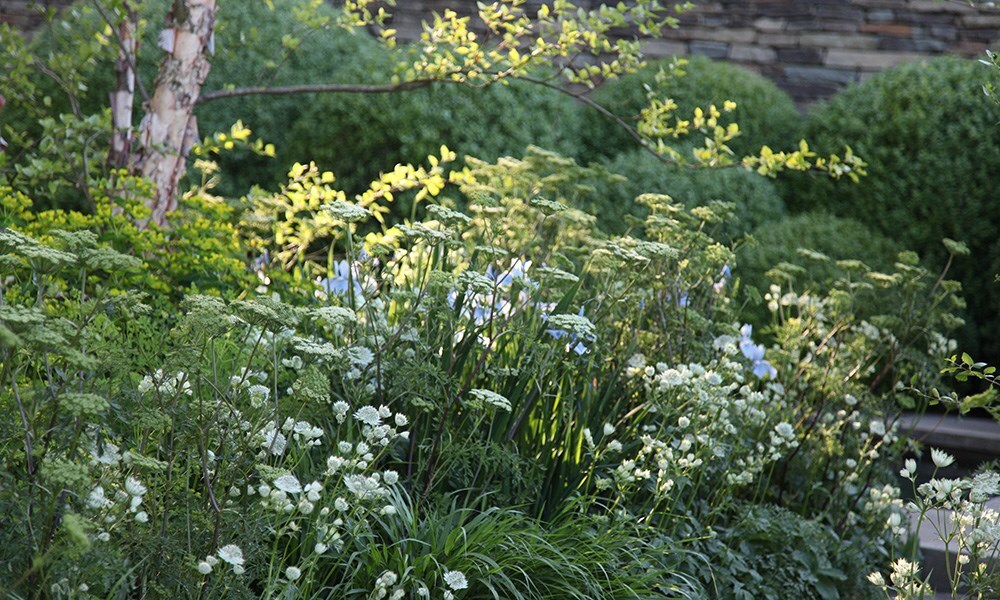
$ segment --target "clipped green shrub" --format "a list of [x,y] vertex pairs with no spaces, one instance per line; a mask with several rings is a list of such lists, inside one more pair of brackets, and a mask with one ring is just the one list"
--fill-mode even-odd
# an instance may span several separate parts
[[786,201],[791,209],[801,211],[823,208],[838,215],[858,219],[918,253],[936,267],[942,267],[949,256],[940,240],[945,237],[967,242],[972,257],[956,261],[948,277],[962,281],[971,322],[961,331],[960,344],[971,353],[981,352],[982,360],[995,361],[1000,355],[1000,290],[993,279],[1000,270],[1000,247],[994,214],[1000,209],[1000,126],[1000,109],[983,98],[981,88],[990,71],[975,61],[947,57],[901,66],[849,88],[810,114],[805,136],[818,152],[834,151],[847,143],[869,163],[868,174],[858,185],[837,184],[822,177],[791,177],[786,185]]
[[[800,116],[791,98],[766,78],[740,67],[696,56],[689,57],[684,76],[671,79],[661,88],[657,89],[656,75],[661,69],[666,70],[672,59],[653,61],[637,73],[608,82],[592,95],[594,100],[628,122],[634,122],[647,102],[646,86],[656,89],[660,95],[672,98],[678,104],[677,117],[689,117],[695,108],[715,104],[720,107],[726,99],[737,103],[731,119],[740,124],[742,134],[729,145],[739,155],[756,152],[765,144],[779,149],[789,147],[800,140]],[[586,135],[583,158],[591,160],[610,156],[635,147],[635,143],[619,126],[595,111],[587,111],[584,124]]]
[[[859,260],[874,270],[890,270],[900,249],[895,241],[875,231],[858,221],[821,212],[810,212],[759,225],[751,234],[754,242],[740,247],[736,256],[743,287],[752,288],[763,295],[773,281],[767,274],[773,269],[794,276],[799,290],[806,287],[815,292],[829,289],[831,285],[844,271],[835,262],[843,260]],[[755,323],[766,324],[771,319],[763,303],[753,303],[746,308],[744,317]],[[825,256],[828,260],[805,254],[800,249],[808,250]]]
[[579,134],[579,109],[570,98],[531,84],[514,82],[509,85],[496,85],[480,90],[445,84],[399,94],[381,95],[329,95],[316,98],[294,125],[292,137],[297,145],[292,159],[313,160],[337,174],[343,187],[354,191],[398,163],[420,161],[444,144],[459,154],[490,160],[506,155],[520,155],[529,144],[572,155],[577,152]]
[[682,168],[666,165],[645,151],[640,149],[619,154],[605,163],[607,170],[625,177],[624,181],[608,183],[600,187],[590,208],[599,218],[605,230],[619,233],[627,227],[628,215],[643,218],[647,209],[633,200],[642,193],[665,193],[687,207],[704,206],[713,201],[723,201],[735,204],[733,219],[723,224],[715,236],[720,239],[732,240],[748,232],[759,225],[782,218],[785,214],[785,208],[779,192],[771,180],[741,168],[702,170]]

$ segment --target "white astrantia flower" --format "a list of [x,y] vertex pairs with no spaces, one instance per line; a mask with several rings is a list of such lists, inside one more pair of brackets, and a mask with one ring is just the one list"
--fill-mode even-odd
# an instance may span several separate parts
[[471,389],[468,393],[472,397],[486,405],[492,406],[510,412],[512,408],[510,401],[505,397],[493,391],[484,389]]
[[149,519],[148,514],[144,511],[140,511],[135,514],[134,518],[136,522],[142,523],[146,523]]
[[212,572],[212,565],[205,561],[200,561],[197,566],[197,569],[201,574],[206,575]]
[[904,468],[900,472],[900,476],[906,479],[913,479],[916,475],[916,461],[913,459],[906,459],[904,463]]
[[302,492],[303,488],[300,482],[294,475],[288,474],[281,476],[274,480],[273,485],[276,488],[287,493],[297,494]]
[[392,470],[388,470],[383,472],[383,481],[388,485],[393,485],[398,482],[399,476],[397,472]]
[[244,562],[244,557],[241,548],[234,544],[229,544],[218,549],[217,556],[222,561],[234,566],[242,566]]
[[943,451],[936,448],[931,448],[931,458],[936,467],[943,468],[950,466],[955,461],[954,457]]
[[408,423],[408,418],[401,413],[396,413],[394,416],[394,421],[397,427],[405,427]]
[[256,408],[260,408],[268,401],[270,394],[270,389],[262,385],[257,384],[250,386],[247,390],[247,392],[251,405]]
[[447,586],[453,590],[459,590],[468,588],[468,582],[464,573],[460,571],[448,571],[444,573],[443,578]]
[[131,476],[126,479],[125,486],[125,491],[130,495],[134,497],[142,497],[147,492],[147,488],[137,479]]
[[363,423],[372,427],[376,427],[381,424],[381,417],[378,410],[374,407],[370,406],[363,406],[354,413],[354,418]]
[[290,581],[294,581],[298,579],[301,575],[301,570],[294,566],[288,566],[285,571],[285,577]]
[[794,437],[794,429],[791,424],[786,422],[782,422],[775,426],[775,431],[782,437],[788,439]]

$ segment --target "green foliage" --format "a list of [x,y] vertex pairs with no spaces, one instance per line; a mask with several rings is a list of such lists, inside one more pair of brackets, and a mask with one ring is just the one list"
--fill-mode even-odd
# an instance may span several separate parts
[[824,600],[836,600],[843,597],[854,598],[844,588],[852,585],[843,568],[863,566],[855,564],[841,564],[852,551],[851,545],[843,543],[829,527],[775,506],[752,505],[739,507],[745,512],[736,518],[733,527],[726,529],[712,545],[720,558],[721,568],[730,574],[725,583],[732,587],[718,591],[721,597],[745,600],[772,598],[814,598]]
[[[670,65],[676,58],[651,62],[639,72],[608,81],[593,94],[592,99],[627,121],[634,124],[641,110],[647,103],[648,89],[658,97],[670,97],[678,105],[678,116],[687,119],[698,106],[706,110],[711,103],[721,108],[726,100],[736,102],[736,109],[729,119],[739,123],[741,135],[729,144],[738,156],[756,153],[764,144],[776,149],[790,149],[800,140],[800,116],[790,97],[765,78],[740,67],[700,57],[690,57],[682,69],[684,76],[671,76],[658,83],[657,76],[659,72],[672,73]],[[588,132],[581,158],[589,160],[612,156],[630,149],[635,145],[622,130],[600,114],[590,111],[584,117],[584,130]]]
[[[897,242],[874,231],[863,223],[849,218],[838,217],[822,212],[810,212],[760,224],[750,233],[754,241],[741,247],[738,252],[738,262],[744,285],[753,287],[762,292],[767,290],[774,277],[769,277],[768,273],[781,280],[788,274],[809,290],[828,289],[833,282],[844,274],[845,270],[836,261],[860,261],[877,270],[890,268],[901,249]],[[782,265],[791,265],[783,269]]]
[[444,84],[396,95],[336,95],[316,98],[293,127],[293,136],[302,156],[338,173],[347,191],[357,192],[377,177],[381,166],[407,162],[434,152],[442,143],[461,154],[492,161],[501,156],[520,153],[531,144],[571,154],[575,152],[581,132],[578,122],[578,109],[571,99],[531,84],[514,82],[509,85],[494,85],[480,91],[451,84]]
[[847,143],[869,162],[869,175],[856,186],[835,186],[819,178],[797,177],[788,181],[786,199],[790,209],[799,211],[821,209],[863,222],[918,253],[931,264],[942,268],[952,253],[940,244],[943,237],[966,242],[973,258],[956,259],[949,275],[963,283],[970,321],[960,336],[963,347],[995,363],[1000,345],[997,305],[1000,291],[992,279],[1000,270],[1000,248],[996,243],[996,227],[987,216],[999,210],[996,173],[1000,172],[1000,134],[998,105],[983,101],[981,88],[990,71],[976,61],[942,58],[901,66],[854,85],[811,113],[804,136],[820,151]]
[[642,207],[633,200],[643,193],[658,193],[667,194],[686,207],[707,206],[716,201],[727,202],[734,204],[732,214],[712,232],[720,240],[734,240],[760,225],[777,221],[785,214],[783,201],[773,182],[766,178],[741,168],[713,169],[693,169],[666,165],[643,149],[620,153],[604,163],[608,170],[625,178],[598,187],[588,209],[600,218],[600,224],[610,232],[621,233],[632,222],[645,216]]

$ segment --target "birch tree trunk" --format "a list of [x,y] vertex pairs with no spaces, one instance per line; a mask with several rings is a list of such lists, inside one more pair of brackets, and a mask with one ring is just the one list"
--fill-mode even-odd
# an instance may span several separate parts
[[210,69],[209,55],[213,44],[216,7],[216,0],[175,0],[166,27],[160,35],[159,43],[166,53],[160,65],[153,93],[146,108],[146,113],[140,125],[134,169],[156,185],[156,195],[151,204],[152,212],[151,220],[160,225],[166,224],[166,215],[178,207],[177,195],[179,183],[185,171],[186,157],[198,134],[193,109]]
[[138,43],[136,37],[138,19],[134,5],[127,0],[124,4],[124,16],[118,24],[118,57],[116,63],[116,86],[110,97],[113,131],[108,159],[109,167],[120,168],[130,165],[133,137],[132,124],[136,77],[134,68]]

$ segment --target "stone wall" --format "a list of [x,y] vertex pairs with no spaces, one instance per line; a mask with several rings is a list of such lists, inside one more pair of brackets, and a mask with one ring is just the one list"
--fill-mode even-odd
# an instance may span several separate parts
[[43,23],[45,10],[61,8],[71,3],[70,0],[0,0],[0,23],[6,23],[23,30],[30,31]]
[[[647,42],[644,50],[654,57],[682,54],[699,54],[736,63],[766,75],[788,92],[802,105],[831,95],[847,84],[894,65],[944,53],[970,57],[982,55],[986,48],[1000,49],[1000,8],[975,8],[962,1],[939,0],[717,0],[699,3],[696,9],[682,16],[680,28],[664,32],[663,38]],[[403,38],[412,39],[419,36],[419,22],[432,12],[451,7],[467,14],[476,3],[451,0],[398,0],[393,23]],[[577,5],[600,4],[596,1],[579,0]]]

